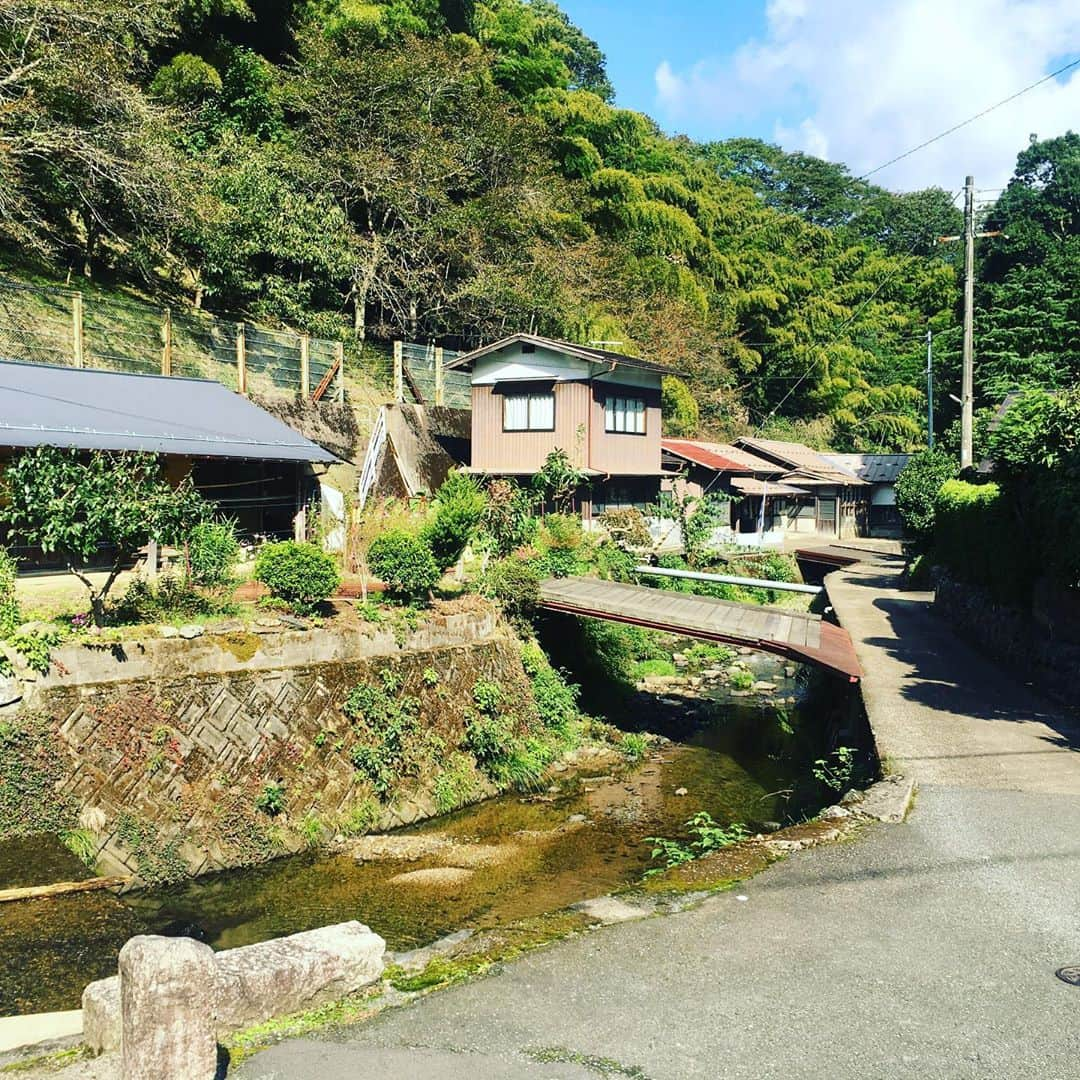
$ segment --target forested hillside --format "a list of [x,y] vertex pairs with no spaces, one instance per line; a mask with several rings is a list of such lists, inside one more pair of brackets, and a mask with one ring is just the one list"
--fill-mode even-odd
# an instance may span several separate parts
[[[287,323],[326,335],[431,340],[462,348],[523,328],[576,340],[612,342],[686,372],[692,398],[671,414],[676,429],[724,434],[759,427],[845,448],[906,448],[924,440],[924,339],[928,324],[942,334],[944,376],[958,348],[956,250],[934,244],[934,236],[960,231],[952,194],[935,189],[899,196],[855,179],[842,167],[742,138],[705,146],[663,134],[647,116],[614,107],[602,53],[550,0],[94,0],[0,0],[0,258],[8,264],[131,284],[175,301]],[[1070,136],[1026,150],[1020,179],[1000,201],[1000,215],[1023,224],[1024,244],[990,252],[983,294],[993,395],[1017,380],[1075,377],[1077,138]],[[1069,161],[1068,205],[1047,203],[1046,161]],[[1024,329],[1033,318],[1045,329],[1035,340]]]

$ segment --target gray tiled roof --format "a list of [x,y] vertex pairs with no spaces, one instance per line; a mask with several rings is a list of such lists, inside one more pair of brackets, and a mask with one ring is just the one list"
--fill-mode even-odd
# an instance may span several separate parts
[[330,463],[339,459],[243,397],[214,381],[0,361],[0,445],[19,448],[49,445],[90,450],[127,450],[201,457],[218,457]]
[[840,467],[854,473],[868,483],[895,483],[897,477],[910,458],[910,454],[900,454],[850,453],[848,454],[828,454],[822,455]]

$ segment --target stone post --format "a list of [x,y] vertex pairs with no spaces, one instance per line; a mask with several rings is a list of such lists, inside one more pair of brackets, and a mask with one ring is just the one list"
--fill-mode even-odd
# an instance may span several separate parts
[[216,968],[213,951],[208,946],[191,939],[142,935],[129,939],[119,954],[122,1073],[124,1080],[213,1080],[217,1071],[217,1054],[215,1000]]

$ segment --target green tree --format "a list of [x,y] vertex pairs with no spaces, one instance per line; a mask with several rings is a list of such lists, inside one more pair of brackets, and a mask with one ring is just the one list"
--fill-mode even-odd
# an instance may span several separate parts
[[954,459],[940,450],[926,450],[912,456],[899,475],[895,487],[897,506],[906,532],[924,549],[931,543],[934,531],[936,499],[942,484],[958,475],[958,468]]
[[698,405],[690,389],[682,379],[672,376],[665,376],[662,381],[662,409],[665,434],[677,437],[691,437],[696,434],[700,420],[700,413]]
[[[45,446],[21,452],[4,472],[0,519],[25,544],[62,557],[88,591],[94,621],[98,626],[105,624],[105,599],[122,569],[131,562],[138,549],[153,540],[172,544],[181,543],[187,531],[207,516],[208,507],[187,479],[175,488],[163,478],[157,456],[143,453],[89,452]],[[103,582],[97,584],[89,571],[104,564],[109,568]]]
[[987,227],[1005,234],[985,241],[976,302],[976,327],[980,393],[995,404],[1011,390],[1027,387],[1064,388],[1080,379],[1080,135],[1070,132],[1062,136],[1033,142],[1019,154],[1014,176],[987,216]]

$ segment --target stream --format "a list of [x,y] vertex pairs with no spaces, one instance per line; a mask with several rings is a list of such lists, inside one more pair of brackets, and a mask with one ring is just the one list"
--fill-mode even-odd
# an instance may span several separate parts
[[[246,869],[202,877],[176,886],[117,896],[105,891],[0,905],[0,1015],[78,1008],[85,983],[115,973],[117,953],[126,939],[136,933],[195,933],[216,949],[231,948],[354,918],[368,924],[396,951],[418,947],[461,928],[480,929],[547,912],[637,881],[650,864],[649,836],[679,836],[688,817],[703,809],[721,823],[743,822],[754,828],[797,819],[816,808],[814,786],[805,782],[816,748],[809,708],[782,710],[768,702],[698,702],[694,714],[681,713],[643,725],[663,729],[673,739],[653,748],[635,768],[598,759],[596,766],[558,774],[549,790],[534,794],[510,793],[392,835],[417,838],[415,850],[399,838],[403,856],[360,861],[352,855],[303,854]],[[0,843],[0,888],[86,877],[88,871],[50,836]],[[484,853],[465,868],[452,855],[454,845]],[[460,867],[449,873],[413,874],[446,866]],[[446,839],[451,856],[432,848]],[[664,708],[646,697],[650,713]]]

